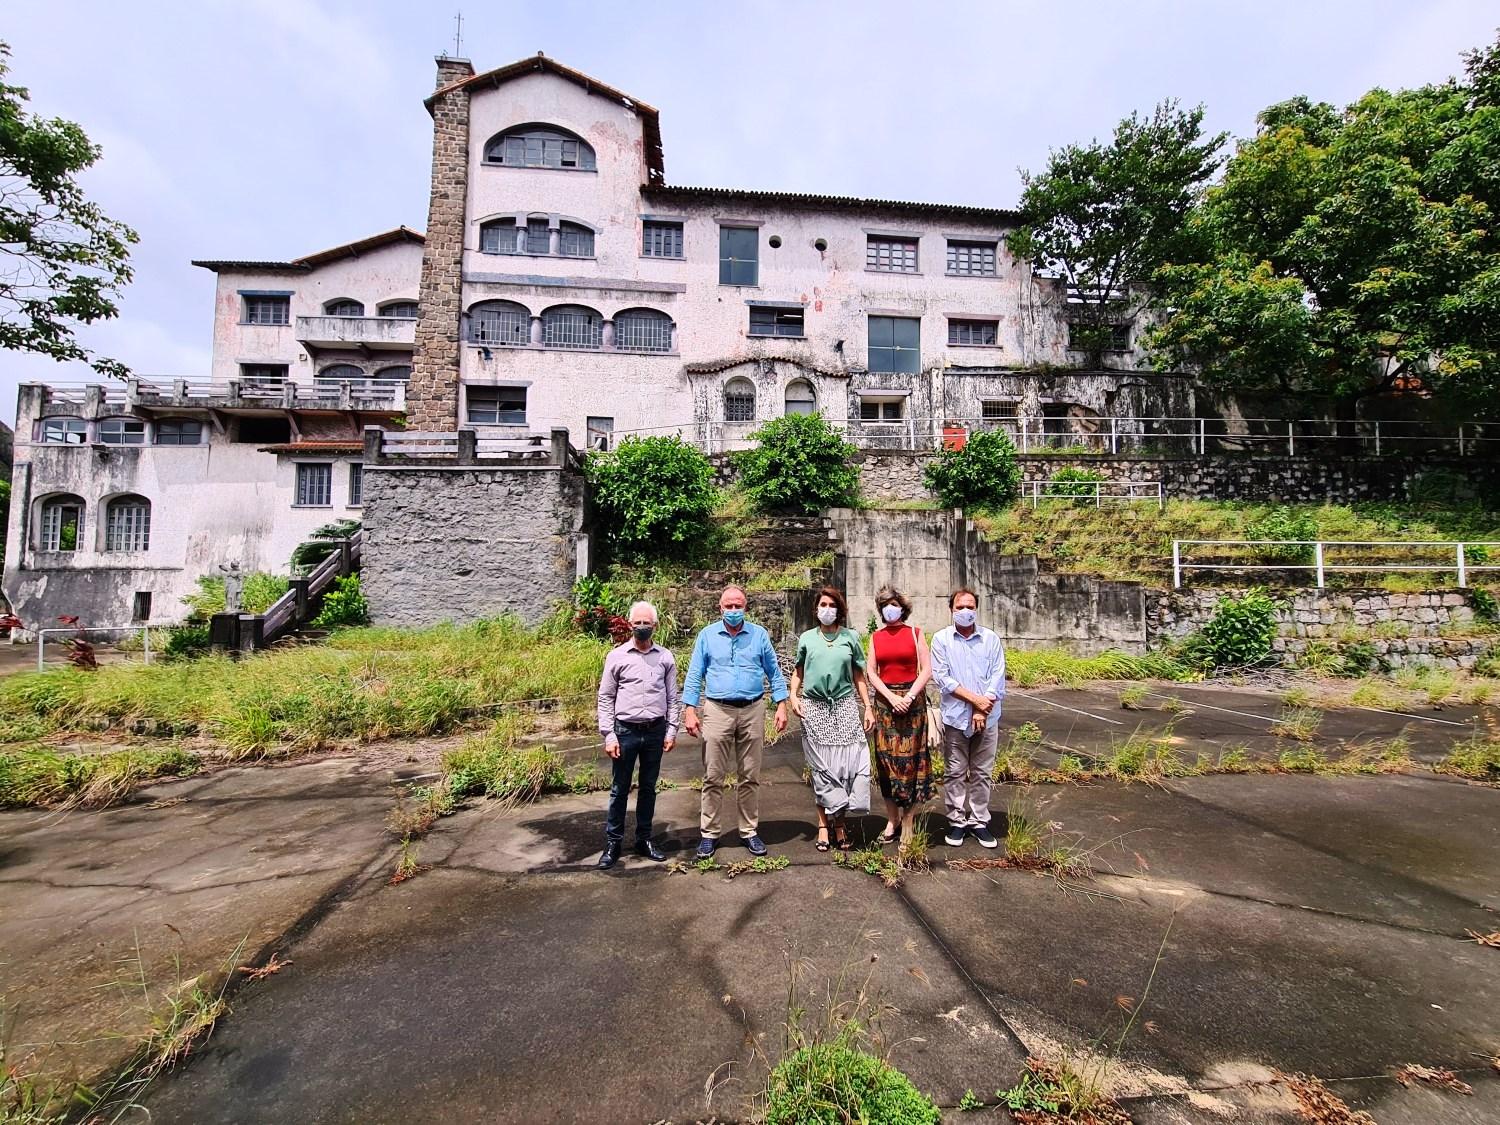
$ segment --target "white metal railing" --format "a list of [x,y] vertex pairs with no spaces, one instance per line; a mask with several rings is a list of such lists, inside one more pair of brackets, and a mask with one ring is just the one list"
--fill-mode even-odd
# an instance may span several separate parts
[[121,627],[109,627],[81,626],[48,628],[35,630],[37,645],[37,671],[44,671],[44,647],[47,636],[63,634],[75,636],[82,634],[82,639],[89,640],[92,633],[120,633],[129,634],[139,631],[142,636],[142,648],[144,663],[151,664],[152,656],[150,644],[150,626],[144,624]]
[[[1174,540],[1172,546],[1173,587],[1181,588],[1183,574],[1189,570],[1229,571],[1312,571],[1317,588],[1325,588],[1328,572],[1378,572],[1434,571],[1455,573],[1457,588],[1467,588],[1470,574],[1476,571],[1500,571],[1500,565],[1489,565],[1490,552],[1500,550],[1500,542],[1480,541],[1411,541],[1199,540]],[[1199,562],[1183,557],[1183,547],[1208,546],[1222,548],[1311,548],[1311,562],[1248,563],[1232,562]],[[1388,556],[1401,551],[1431,551],[1433,555],[1451,553],[1452,563],[1445,557],[1437,562],[1346,561],[1328,558],[1329,549],[1337,551],[1346,548],[1385,548]]]
[[1154,501],[1160,510],[1163,505],[1162,483],[1158,481],[1063,481],[1024,481],[1023,495],[1028,496],[1034,510],[1040,501],[1056,501],[1091,502],[1097,509],[1110,499],[1128,503],[1139,501]]

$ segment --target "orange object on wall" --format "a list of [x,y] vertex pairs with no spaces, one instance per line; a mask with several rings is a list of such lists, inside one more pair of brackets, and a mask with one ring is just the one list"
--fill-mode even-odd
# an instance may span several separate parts
[[967,431],[965,427],[960,425],[945,424],[942,433],[943,449],[959,450],[965,447],[967,440]]

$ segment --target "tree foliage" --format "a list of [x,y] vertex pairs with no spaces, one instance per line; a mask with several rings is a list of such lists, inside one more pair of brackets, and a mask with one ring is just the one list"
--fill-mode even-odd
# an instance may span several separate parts
[[139,239],[132,229],[108,217],[85,197],[74,177],[95,163],[101,153],[76,123],[39,117],[27,110],[28,90],[5,82],[9,47],[0,42],[0,349],[45,354],[59,361],[85,361],[101,374],[124,378],[129,372],[119,361],[97,356],[74,339],[75,326],[117,316],[117,292],[130,280],[129,247]]
[[946,506],[973,509],[990,509],[1002,507],[1014,501],[1020,492],[1021,472],[1014,443],[1005,430],[995,429],[972,432],[962,448],[944,448],[924,469],[924,483]]
[[737,455],[742,487],[759,511],[781,513],[812,513],[831,507],[851,506],[858,498],[859,472],[852,459],[858,450],[830,427],[820,413],[802,415],[790,414],[767,422],[750,435],[756,446]]
[[1483,395],[1500,388],[1500,235],[1494,228],[1500,182],[1500,47],[1469,53],[1466,78],[1399,92],[1373,90],[1343,110],[1298,96],[1262,111],[1255,136],[1241,142],[1188,224],[1186,242],[1194,252],[1157,272],[1161,301],[1172,312],[1151,343],[1161,366],[1201,365],[1205,380],[1232,391],[1331,396],[1350,407],[1361,398],[1402,384]]
[[714,507],[713,469],[706,457],[694,447],[675,436],[655,436],[643,438],[627,437],[613,451],[589,453],[586,472],[593,489],[593,502],[612,557],[628,562],[688,558],[702,541],[707,519]]
[[1023,172],[1021,207],[1026,223],[1007,240],[1012,252],[1058,274],[1078,300],[1070,311],[1075,322],[1074,336],[1090,353],[1090,363],[1098,366],[1110,338],[1110,325],[1138,313],[1140,300],[1129,296],[1133,284],[1146,281],[1161,264],[1180,259],[1184,221],[1217,166],[1226,134],[1204,137],[1202,130],[1203,107],[1181,111],[1174,100],[1159,104],[1149,117],[1133,114],[1119,123],[1110,141],[1068,146],[1050,152],[1047,168],[1038,174]]

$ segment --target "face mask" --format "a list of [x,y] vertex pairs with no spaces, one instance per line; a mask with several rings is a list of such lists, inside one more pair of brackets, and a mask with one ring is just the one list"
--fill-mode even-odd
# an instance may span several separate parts
[[736,628],[742,625],[745,620],[745,613],[744,609],[736,608],[724,610],[721,615],[724,623],[732,628]]
[[961,628],[968,628],[975,625],[977,618],[977,613],[975,609],[970,608],[954,609],[952,616],[955,625]]
[[817,609],[817,617],[820,623],[825,626],[830,626],[834,624],[839,613],[835,607],[828,606]]
[[644,642],[651,640],[654,630],[654,625],[634,625],[632,628],[632,634],[637,641]]
[[897,604],[889,604],[882,608],[882,616],[887,623],[893,624],[899,621],[902,615],[902,607]]

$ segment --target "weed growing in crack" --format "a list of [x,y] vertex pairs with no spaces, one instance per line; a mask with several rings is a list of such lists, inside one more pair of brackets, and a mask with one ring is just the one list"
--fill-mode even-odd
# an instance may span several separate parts
[[987,1104],[975,1094],[971,1088],[966,1090],[958,1102],[956,1107],[960,1112],[965,1112],[983,1109]]
[[1500,738],[1491,736],[1473,738],[1458,744],[1434,767],[1437,772],[1463,777],[1472,780],[1500,785]]
[[709,857],[687,861],[675,860],[667,864],[667,871],[673,874],[723,872],[724,881],[730,881],[743,874],[768,874],[786,869],[789,865],[789,859],[784,856],[763,856],[747,860],[738,861],[728,864],[721,864]]
[[1278,737],[1290,738],[1302,742],[1310,742],[1316,735],[1324,717],[1323,712],[1312,707],[1287,707],[1272,727],[1272,732]]
[[1119,693],[1119,701],[1121,708],[1129,710],[1139,710],[1143,708],[1145,700],[1149,694],[1149,685],[1144,683],[1133,683]]

